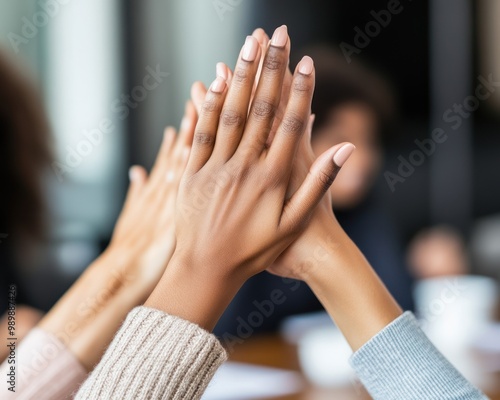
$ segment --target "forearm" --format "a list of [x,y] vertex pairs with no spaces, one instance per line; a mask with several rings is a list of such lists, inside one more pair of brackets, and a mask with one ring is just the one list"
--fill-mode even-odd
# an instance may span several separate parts
[[313,291],[344,335],[354,352],[385,327],[402,314],[401,309],[387,290],[361,252],[340,227],[336,226],[329,236],[330,239],[318,245],[322,247],[321,255],[307,271],[303,278]]
[[126,276],[124,262],[133,262],[132,258],[122,257],[113,252],[106,252],[94,262],[42,320],[39,325],[40,328],[57,337],[79,360],[88,371],[98,362],[103,351],[112,339],[117,330],[129,311],[144,300],[141,296],[140,290],[136,290],[131,278]]

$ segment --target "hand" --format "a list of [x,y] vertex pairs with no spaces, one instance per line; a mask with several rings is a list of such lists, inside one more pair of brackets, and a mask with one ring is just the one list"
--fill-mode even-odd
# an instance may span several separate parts
[[296,151],[308,122],[314,85],[314,67],[310,57],[304,57],[296,68],[285,113],[269,148],[267,144],[280,101],[282,87],[288,63],[290,43],[285,26],[275,31],[263,63],[261,76],[252,102],[251,99],[261,53],[260,45],[254,37],[248,37],[240,55],[229,89],[223,77],[217,77],[207,93],[196,129],[190,159],[179,189],[176,222],[177,247],[166,272],[145,304],[191,321],[210,330],[245,280],[264,269],[297,237],[306,225],[315,207],[329,188],[337,168],[333,161],[335,150],[330,149],[318,158],[296,190],[291,195],[288,188]]
[[[185,114],[178,137],[174,128],[168,127],[164,133],[164,138],[154,166],[149,177],[143,167],[133,166],[130,171],[130,185],[124,207],[116,225],[110,245],[105,253],[110,254],[117,264],[117,268],[122,268],[119,272],[127,282],[135,282],[135,286],[140,283],[140,290],[143,294],[141,302],[146,299],[162,275],[175,248],[175,205],[179,184],[187,162],[189,154],[197,118],[196,111],[191,101],[186,104]],[[131,258],[134,262],[130,263]]]
[[86,271],[50,311],[40,324],[41,328],[59,338],[87,369],[91,370],[98,361],[127,314],[132,308],[142,303],[149,295],[164,271],[175,247],[175,200],[180,179],[185,168],[197,118],[193,105],[189,102],[186,107],[186,112],[177,139],[173,128],[166,129],[162,145],[149,179],[142,167],[133,167],[130,172],[131,182],[124,207],[116,226],[110,246]]

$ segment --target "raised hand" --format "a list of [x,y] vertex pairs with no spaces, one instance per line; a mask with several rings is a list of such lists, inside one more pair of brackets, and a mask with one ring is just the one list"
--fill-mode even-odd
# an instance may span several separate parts
[[173,128],[166,129],[162,145],[150,177],[142,167],[133,167],[130,172],[131,181],[125,204],[116,226],[111,243],[106,250],[84,273],[40,323],[40,327],[58,337],[89,371],[98,361],[125,317],[132,308],[143,303],[158,282],[164,271],[175,248],[175,204],[179,183],[187,162],[197,117],[193,104],[188,102],[178,138]]
[[136,260],[133,268],[127,271],[127,279],[134,280],[140,279],[144,282],[143,289],[144,293],[143,301],[147,298],[161,276],[175,248],[175,204],[180,181],[186,166],[192,142],[197,116],[193,105],[190,100],[186,105],[185,115],[178,135],[173,126],[165,129],[163,141],[151,173],[148,177],[144,168],[137,166],[132,167],[130,171],[130,185],[124,207],[116,225],[110,245],[107,251],[123,255]]
[[181,182],[177,203],[176,229],[177,247],[167,270],[146,304],[199,324],[207,329],[212,329],[226,306],[245,280],[269,266],[297,237],[306,226],[315,208],[328,189],[338,168],[333,159],[337,148],[332,148],[318,158],[292,194],[289,186],[297,149],[308,124],[314,84],[314,66],[310,57],[304,57],[295,69],[285,110],[271,144],[269,138],[281,99],[282,89],[288,65],[290,43],[286,28],[282,26],[276,30],[267,49],[258,85],[252,101],[253,89],[261,57],[261,46],[254,36],[248,36],[241,52],[229,88],[221,75],[210,86],[201,109],[188,164]]

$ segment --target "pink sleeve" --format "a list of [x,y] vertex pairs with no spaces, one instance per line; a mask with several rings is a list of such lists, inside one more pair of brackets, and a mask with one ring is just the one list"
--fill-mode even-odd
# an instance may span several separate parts
[[[70,399],[87,376],[87,372],[77,359],[58,338],[38,328],[33,328],[18,346],[12,346],[9,358],[4,361],[0,368],[0,376],[7,379],[1,392],[6,394],[3,399],[29,400],[27,399],[48,400]],[[14,387],[10,382],[9,374],[15,376],[15,382]]]

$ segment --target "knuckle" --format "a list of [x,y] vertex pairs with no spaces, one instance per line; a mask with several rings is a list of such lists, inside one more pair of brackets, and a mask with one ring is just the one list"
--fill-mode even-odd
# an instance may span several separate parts
[[271,49],[266,57],[265,56],[264,65],[263,63],[264,68],[270,71],[277,71],[281,69],[283,67],[284,63],[283,59],[280,54],[276,50],[271,48]]
[[304,94],[308,93],[312,91],[312,84],[309,80],[302,76],[296,78],[293,83],[293,90],[298,93],[303,94]]
[[276,111],[276,106],[273,104],[267,101],[263,100],[256,100],[253,105],[252,108],[252,115],[259,119],[270,119],[274,118]]
[[206,113],[211,113],[217,110],[218,106],[218,103],[216,99],[214,98],[210,98],[206,100],[205,100],[202,106],[202,111]]
[[221,122],[224,126],[229,127],[241,127],[243,124],[244,119],[242,115],[238,112],[233,110],[227,109],[223,109],[222,113],[221,114]]
[[294,115],[288,115],[286,116],[285,116],[282,122],[282,129],[284,133],[294,135],[299,135],[301,134],[303,130],[305,125],[304,121],[300,118]]
[[325,192],[329,189],[332,184],[334,180],[333,174],[329,174],[324,171],[319,171],[317,175],[317,179],[319,184],[320,184],[321,189]]
[[240,68],[237,68],[233,75],[233,81],[239,84],[243,84],[247,82],[249,76],[247,68],[243,67],[238,67]]
[[196,132],[194,136],[194,139],[195,143],[202,145],[212,145],[214,142],[215,137],[214,136],[214,135],[201,131],[203,132]]

